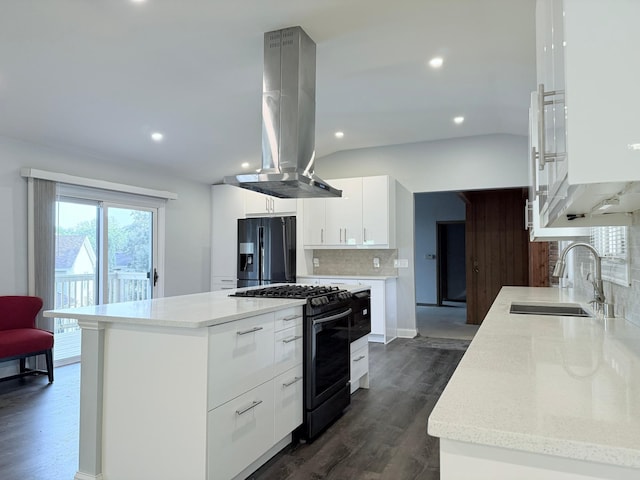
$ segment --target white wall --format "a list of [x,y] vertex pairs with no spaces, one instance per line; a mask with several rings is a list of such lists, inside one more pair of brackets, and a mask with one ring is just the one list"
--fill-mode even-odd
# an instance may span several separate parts
[[461,138],[338,152],[318,159],[315,172],[323,179],[379,175],[389,175],[399,181],[397,199],[398,259],[409,258],[409,269],[398,269],[398,335],[409,336],[416,331],[415,312],[416,302],[414,232],[414,205],[412,193],[425,192],[455,191],[520,187],[528,185],[528,139],[524,136],[501,134]]
[[424,256],[437,253],[437,236],[436,221],[448,221],[465,220],[465,205],[462,199],[454,192],[437,192],[435,193],[419,193],[414,195],[415,207],[415,255],[416,299],[417,303],[432,304],[437,304],[437,264],[435,259],[428,259]]
[[525,136],[503,135],[487,135],[445,140],[371,148],[340,152],[317,159],[316,172],[321,178],[337,178],[376,175],[389,175],[395,178],[411,192],[451,191],[517,187],[528,185],[528,141]]
[[0,295],[27,294],[27,182],[20,175],[20,168],[28,167],[155,189],[176,192],[179,198],[168,202],[166,209],[166,249],[165,296],[209,291],[210,251],[210,185],[178,179],[174,175],[161,173],[155,166],[144,167],[134,166],[133,162],[107,163],[102,159],[78,152],[39,146],[0,136],[0,224],[5,232],[0,237],[0,264],[3,270],[0,276]]
[[405,337],[412,337],[417,334],[416,325],[416,311],[414,257],[414,203],[412,193],[398,182],[396,188],[396,200],[397,256],[398,260],[408,259],[408,268],[398,268],[397,291],[397,320],[398,336]]

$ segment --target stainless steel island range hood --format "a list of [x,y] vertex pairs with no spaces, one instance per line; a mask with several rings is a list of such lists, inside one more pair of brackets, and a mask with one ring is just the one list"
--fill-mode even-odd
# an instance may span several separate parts
[[264,59],[262,117],[262,167],[258,172],[225,177],[223,182],[276,197],[287,198],[340,197],[342,192],[330,186],[314,174],[315,146],[315,101],[316,47],[314,42],[299,26],[264,33]]

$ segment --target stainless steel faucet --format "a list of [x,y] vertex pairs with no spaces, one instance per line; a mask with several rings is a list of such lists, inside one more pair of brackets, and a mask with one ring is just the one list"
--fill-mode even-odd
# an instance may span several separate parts
[[593,254],[595,261],[595,271],[594,275],[595,279],[591,282],[594,288],[594,299],[589,303],[593,303],[596,310],[603,310],[606,303],[601,272],[601,257],[598,251],[590,244],[582,242],[576,242],[567,246],[562,252],[552,274],[555,277],[560,277],[564,276],[566,266],[565,259],[568,252],[576,247],[585,247]]

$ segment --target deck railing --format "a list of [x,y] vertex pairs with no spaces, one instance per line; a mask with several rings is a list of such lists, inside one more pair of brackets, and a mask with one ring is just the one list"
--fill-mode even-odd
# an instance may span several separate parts
[[[96,274],[55,274],[55,308],[71,308],[95,305],[97,300],[96,281]],[[146,272],[113,272],[108,275],[108,303],[113,303],[137,300],[144,300],[150,298],[150,282]],[[55,333],[60,333],[77,330],[77,321],[73,319],[55,318]]]

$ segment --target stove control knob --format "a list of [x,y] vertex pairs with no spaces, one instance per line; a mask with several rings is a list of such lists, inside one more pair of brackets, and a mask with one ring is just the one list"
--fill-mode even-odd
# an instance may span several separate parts
[[312,298],[310,301],[310,302],[312,306],[316,306],[320,305],[320,303],[319,298]]

